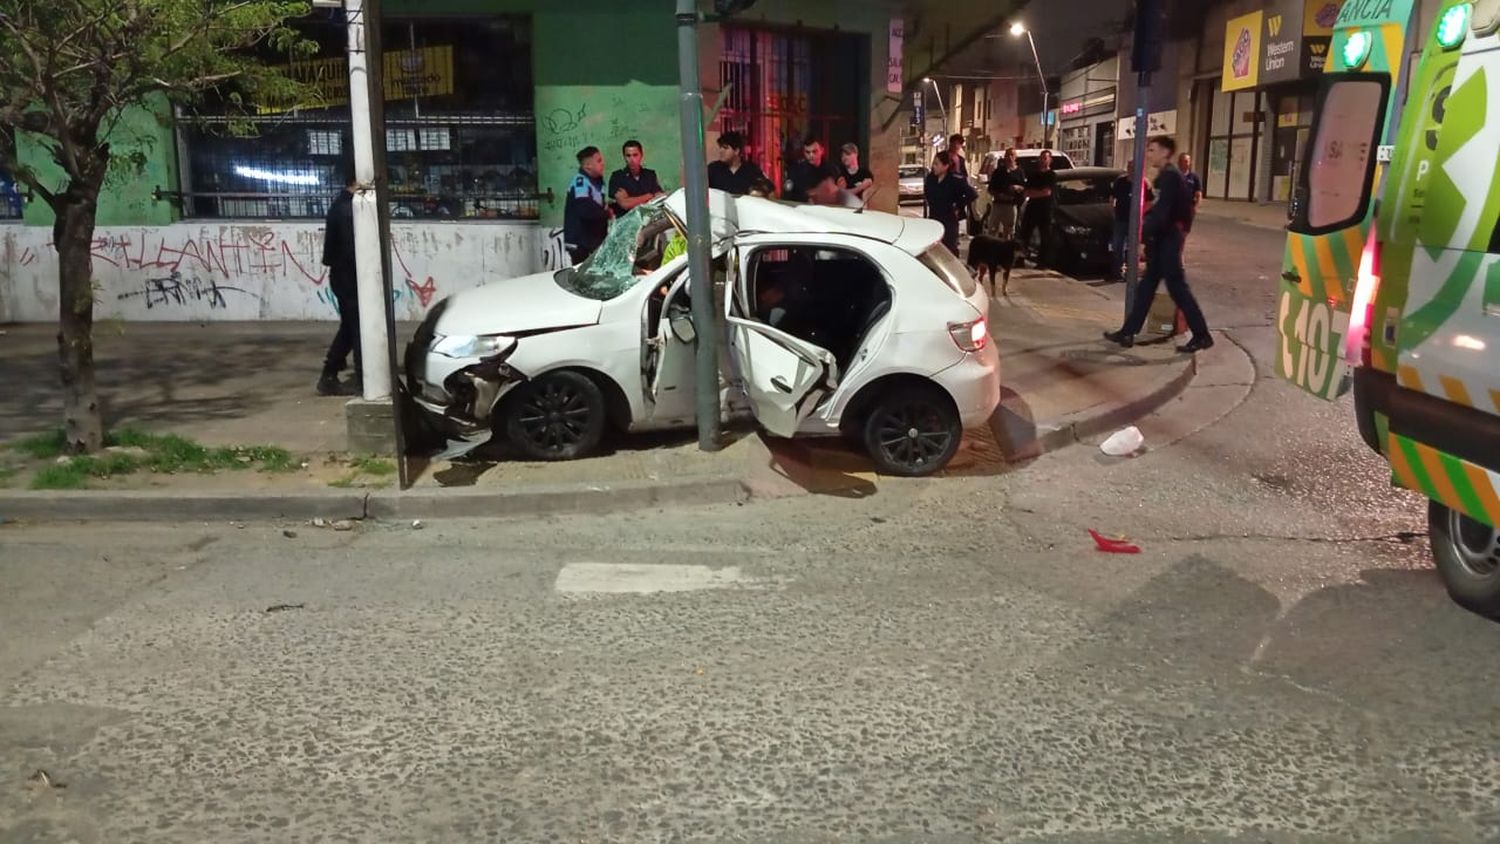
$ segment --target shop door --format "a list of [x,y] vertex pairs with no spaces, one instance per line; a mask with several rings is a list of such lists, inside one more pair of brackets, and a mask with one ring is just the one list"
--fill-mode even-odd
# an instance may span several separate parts
[[1098,166],[1112,166],[1113,162],[1109,159],[1113,158],[1115,147],[1115,135],[1116,129],[1114,120],[1107,120],[1096,125],[1096,140],[1094,146],[1094,152],[1093,165]]

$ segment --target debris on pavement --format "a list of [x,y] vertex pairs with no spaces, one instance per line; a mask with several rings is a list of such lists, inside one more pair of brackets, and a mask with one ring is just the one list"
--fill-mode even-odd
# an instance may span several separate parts
[[352,531],[355,526],[353,521],[349,520],[340,520],[332,523],[331,527],[334,531],[341,532],[345,532]]
[[294,539],[298,536],[297,532],[289,529],[285,529],[282,533],[285,538]]
[[265,611],[267,613],[274,613],[281,612],[304,609],[306,604],[300,603],[295,604],[279,604],[268,607]]
[[421,530],[425,528],[425,524],[419,519],[413,521],[411,525],[413,530]]
[[55,780],[45,769],[37,769],[27,780],[28,785],[34,788],[43,788],[62,789],[67,787],[66,783]]
[[321,528],[326,528],[330,526],[330,522],[328,520],[318,516],[310,521],[311,526]]
[[1139,554],[1143,551],[1139,546],[1122,539],[1117,539],[1104,536],[1096,530],[1090,529],[1089,534],[1095,543],[1098,550],[1105,553],[1122,554]]
[[1114,433],[1101,444],[1100,449],[1105,454],[1114,457],[1125,457],[1133,455],[1144,446],[1144,437],[1138,428],[1134,426],[1129,426]]

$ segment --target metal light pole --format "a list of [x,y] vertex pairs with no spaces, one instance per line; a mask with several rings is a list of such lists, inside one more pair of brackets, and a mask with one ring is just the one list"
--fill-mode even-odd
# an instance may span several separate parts
[[932,86],[937,98],[944,125],[943,133],[945,137],[953,131],[949,115],[943,100],[940,87],[931,77],[925,77],[923,81]]
[[1050,148],[1052,144],[1050,115],[1049,111],[1050,99],[1046,78],[1032,34],[1023,24],[1017,22],[1011,25],[1010,31],[1013,36],[1018,37],[1025,34],[1032,53],[1043,96],[1042,122],[1043,126],[1043,148]]
[[699,19],[695,0],[676,0],[676,18],[678,33],[680,85],[680,115],[692,314],[696,337],[696,403],[700,451],[714,451],[720,447],[720,413],[719,319],[711,269],[711,232],[707,180],[697,27]]

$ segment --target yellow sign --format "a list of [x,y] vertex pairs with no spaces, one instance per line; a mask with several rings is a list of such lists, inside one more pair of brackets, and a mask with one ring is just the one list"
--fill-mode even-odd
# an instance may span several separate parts
[[1278,14],[1267,17],[1267,27],[1270,37],[1275,38],[1280,38],[1283,16]]
[[[388,52],[383,56],[385,101],[390,101],[453,94],[453,47],[444,45],[416,49]],[[316,104],[304,104],[303,107],[325,107],[348,104],[349,95],[349,70],[346,56],[333,58],[297,61],[280,68],[283,74],[316,90],[319,96]],[[267,114],[290,110],[290,106],[261,106],[258,113]]]
[[1305,0],[1304,7],[1303,36],[1331,37],[1335,23],[1343,5],[1343,0]]
[[1258,84],[1261,59],[1261,36],[1264,20],[1264,12],[1258,11],[1229,20],[1226,26],[1226,35],[1223,67],[1222,90],[1229,91],[1253,88]]

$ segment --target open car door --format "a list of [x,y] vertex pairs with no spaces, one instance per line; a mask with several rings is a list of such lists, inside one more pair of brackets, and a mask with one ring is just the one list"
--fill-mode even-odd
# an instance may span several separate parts
[[1336,23],[1325,74],[1321,81],[1315,116],[1298,181],[1281,276],[1276,322],[1280,338],[1274,358],[1277,375],[1310,393],[1331,401],[1347,392],[1351,384],[1347,347],[1356,286],[1362,273],[1371,272],[1375,208],[1384,173],[1381,150],[1390,148],[1398,127],[1401,92],[1406,83],[1406,45],[1413,22],[1414,0],[1394,0],[1380,4],[1346,2]]
[[753,249],[741,249],[729,254],[731,289],[725,303],[729,354],[755,418],[768,432],[781,437],[792,437],[828,393],[837,387],[839,375],[836,359],[830,351],[757,320],[753,312],[755,277],[752,261]]
[[728,319],[731,355],[743,381],[744,389],[756,418],[766,430],[777,436],[790,438],[837,383],[837,365],[832,353],[766,325],[731,315]]

